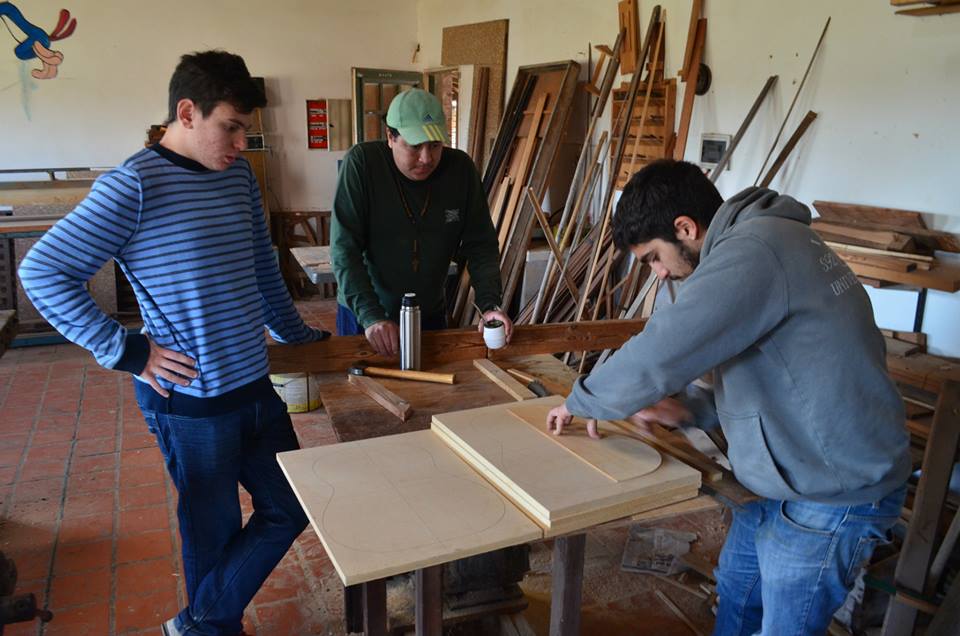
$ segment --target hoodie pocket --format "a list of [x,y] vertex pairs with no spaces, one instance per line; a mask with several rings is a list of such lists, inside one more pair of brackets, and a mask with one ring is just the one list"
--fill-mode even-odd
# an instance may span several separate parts
[[772,499],[795,499],[800,496],[786,481],[775,463],[768,447],[760,414],[734,415],[718,411],[724,433],[727,438],[729,460],[736,478],[746,487],[757,494]]

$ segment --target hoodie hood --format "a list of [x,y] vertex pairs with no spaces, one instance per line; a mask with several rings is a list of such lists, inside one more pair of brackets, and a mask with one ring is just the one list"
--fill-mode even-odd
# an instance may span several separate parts
[[724,202],[718,210],[708,229],[700,255],[701,259],[705,258],[725,233],[734,225],[754,218],[773,217],[797,221],[809,226],[812,218],[809,208],[791,197],[765,188],[749,187]]

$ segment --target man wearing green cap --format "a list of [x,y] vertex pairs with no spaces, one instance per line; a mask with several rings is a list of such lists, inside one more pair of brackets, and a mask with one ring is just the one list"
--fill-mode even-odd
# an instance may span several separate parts
[[340,336],[364,333],[377,354],[395,356],[399,348],[398,320],[401,297],[408,292],[416,293],[420,303],[423,329],[443,329],[446,325],[445,281],[451,260],[465,261],[474,287],[476,303],[483,312],[483,320],[503,320],[509,340],[513,324],[499,306],[502,292],[497,238],[477,169],[466,153],[443,145],[448,141],[444,114],[438,98],[421,89],[410,89],[393,98],[386,117],[387,140],[358,143],[346,155],[340,171],[331,222],[331,260],[338,287],[337,331]]

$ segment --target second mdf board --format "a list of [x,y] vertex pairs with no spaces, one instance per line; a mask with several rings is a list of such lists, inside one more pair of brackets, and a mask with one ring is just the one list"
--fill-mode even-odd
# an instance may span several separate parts
[[[509,410],[518,406],[513,403],[437,415],[433,419],[432,428],[468,463],[543,527],[547,537],[570,532],[696,496],[700,485],[700,472],[665,454],[658,467],[637,477],[617,481],[538,431]],[[557,406],[563,402],[560,396],[524,401],[524,408],[534,405]],[[646,455],[637,461],[648,462]]]
[[280,453],[278,460],[345,586],[361,583],[541,538],[543,531],[460,459],[432,431],[423,431]]

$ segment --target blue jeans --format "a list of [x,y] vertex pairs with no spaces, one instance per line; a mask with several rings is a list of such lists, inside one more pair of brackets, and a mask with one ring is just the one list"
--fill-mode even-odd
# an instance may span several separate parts
[[[153,411],[143,411],[148,427],[157,437],[168,471],[179,494],[178,513],[185,581],[189,604],[174,620],[174,627],[182,634],[220,636],[241,634],[244,609],[308,522],[278,463],[276,453],[300,448],[285,405],[277,396],[258,400],[227,414],[210,417],[187,417]],[[242,525],[238,483],[251,495],[254,511],[246,525]]]
[[[337,335],[342,336],[363,335],[365,331],[352,311],[343,305],[338,304],[336,320],[336,327]],[[442,313],[434,316],[425,316],[421,318],[421,330],[428,331],[447,329],[447,324],[446,317]]]
[[877,502],[853,506],[762,499],[734,511],[733,521],[720,556],[719,566],[716,572],[719,605],[713,636],[734,636],[759,634],[770,636],[825,634],[832,616],[844,601],[862,566],[868,562],[876,546],[888,542],[887,534],[899,516],[906,490],[905,485]]

